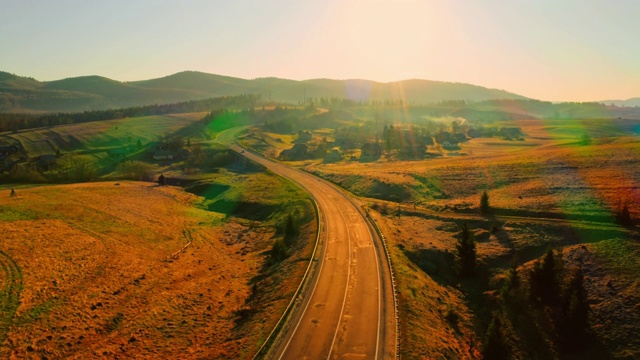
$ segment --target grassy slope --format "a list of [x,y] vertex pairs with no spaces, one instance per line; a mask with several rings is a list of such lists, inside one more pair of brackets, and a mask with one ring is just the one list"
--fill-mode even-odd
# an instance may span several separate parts
[[[147,183],[125,183],[101,183],[25,188],[18,189],[18,197],[0,197],[0,214],[3,237],[0,241],[0,250],[21,270],[22,278],[17,280],[3,265],[3,294],[8,285],[20,285],[19,306],[13,311],[0,312],[3,322],[9,324],[1,350],[3,357],[46,356],[50,358],[72,357],[81,358],[146,357],[169,358],[246,358],[251,356],[284,309],[304,270],[305,262],[299,260],[306,255],[312,242],[314,225],[304,222],[302,237],[291,257],[278,266],[264,267],[265,253],[276,235],[273,224],[285,216],[276,209],[276,214],[265,221],[251,220],[203,210],[193,206],[204,199],[170,187],[159,188]],[[265,173],[238,175],[222,172],[216,180],[249,197],[256,203],[269,203],[285,194],[307,212],[311,211],[305,195],[288,183]],[[242,317],[238,314],[249,308],[251,315]],[[192,245],[180,251],[190,240]]]
[[172,134],[192,124],[204,115],[203,113],[186,114],[117,119],[105,121],[58,126],[50,128],[22,131],[15,134],[7,133],[0,135],[7,142],[19,141],[29,157],[34,157],[45,154],[55,154],[55,148],[60,148],[63,152],[107,150],[135,144],[139,140],[144,144],[153,141],[157,141],[163,136]]
[[[482,347],[479,343],[495,305],[492,300],[514,255],[522,262],[530,262],[543,254],[547,246],[564,247],[567,266],[580,266],[584,271],[592,309],[591,326],[597,340],[585,352],[575,356],[590,358],[636,356],[638,327],[637,306],[640,301],[637,279],[638,261],[637,231],[625,229],[612,223],[613,214],[621,202],[628,202],[634,219],[640,215],[636,199],[640,142],[626,133],[633,123],[618,124],[605,121],[519,121],[527,137],[523,143],[493,139],[476,139],[462,146],[466,156],[449,156],[421,161],[381,161],[365,164],[346,161],[338,164],[314,165],[310,169],[362,196],[388,200],[402,200],[402,206],[392,202],[370,201],[388,215],[376,216],[391,245],[401,293],[402,351],[406,358],[474,358]],[[480,272],[473,281],[459,281],[453,269],[453,251],[459,226],[467,221],[477,235]],[[548,348],[545,337],[535,330],[517,334],[510,342],[516,357],[557,357],[556,349]],[[479,194],[487,188],[496,218],[481,217],[478,212]],[[446,318],[447,303],[461,315],[457,331]],[[591,145],[579,145],[577,139],[586,131],[595,139]],[[493,234],[488,231],[497,220],[507,225]]]

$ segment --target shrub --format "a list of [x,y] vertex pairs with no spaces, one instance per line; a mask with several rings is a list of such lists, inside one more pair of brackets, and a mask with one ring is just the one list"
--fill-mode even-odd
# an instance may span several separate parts
[[21,165],[17,165],[12,168],[7,177],[7,182],[24,183],[46,183],[47,179],[41,174],[39,172]]
[[95,158],[87,155],[81,155],[74,153],[61,155],[56,162],[55,170],[57,171],[57,180],[65,182],[79,182],[90,181],[95,179],[97,171],[97,163]]
[[460,319],[460,315],[459,315],[454,307],[448,304],[445,313],[445,318],[450,325],[455,326],[456,326],[458,322]]
[[128,161],[118,165],[117,170],[120,176],[124,179],[139,181],[146,181],[151,182],[155,181],[155,166],[144,162],[138,161]]
[[271,262],[275,264],[280,262],[288,257],[288,249],[286,245],[282,239],[277,239],[274,243],[270,252]]

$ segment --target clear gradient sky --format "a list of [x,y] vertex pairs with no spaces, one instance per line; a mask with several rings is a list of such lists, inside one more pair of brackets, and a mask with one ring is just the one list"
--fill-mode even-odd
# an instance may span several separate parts
[[181,1],[123,0],[0,0],[0,70],[45,81],[84,75],[100,75],[123,81],[163,77],[186,69],[246,78],[273,76],[294,79],[327,78],[362,78],[385,82],[413,78],[470,83],[510,91],[537,99],[583,101],[640,97],[640,0],[264,0],[187,0]]

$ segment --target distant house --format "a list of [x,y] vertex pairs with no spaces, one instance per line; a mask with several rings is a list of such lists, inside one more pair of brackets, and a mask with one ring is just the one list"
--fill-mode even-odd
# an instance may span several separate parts
[[285,160],[293,161],[294,160],[305,160],[308,156],[308,149],[307,145],[303,144],[295,144],[291,149],[287,149],[282,151],[279,156],[280,159]]
[[441,143],[442,147],[446,150],[459,150],[460,148],[459,144],[457,142],[453,141],[446,140]]
[[153,159],[158,160],[173,160],[176,156],[177,155],[173,152],[165,150],[157,150],[153,155]]
[[452,137],[450,133],[445,131],[444,131],[435,135],[435,140],[436,138],[437,143],[442,144],[442,146],[445,141],[451,141]]
[[382,153],[382,149],[380,145],[376,143],[365,143],[361,148],[361,156],[364,157],[380,157]]

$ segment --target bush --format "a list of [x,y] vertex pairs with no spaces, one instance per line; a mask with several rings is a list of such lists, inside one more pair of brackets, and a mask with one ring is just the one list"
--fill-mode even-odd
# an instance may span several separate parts
[[11,170],[6,177],[6,182],[21,183],[46,183],[47,179],[41,174],[37,171],[29,168],[22,165],[15,165]]
[[57,173],[56,179],[63,182],[83,182],[95,179],[97,171],[97,163],[95,158],[87,155],[81,155],[74,153],[69,153],[60,156],[56,163],[55,169]]
[[118,165],[117,172],[121,178],[129,180],[155,182],[155,166],[144,162],[138,161],[128,161]]
[[450,325],[455,327],[460,319],[460,316],[452,305],[447,305],[447,308],[445,312],[445,318]]
[[277,239],[274,243],[270,252],[271,261],[273,264],[278,263],[282,261],[288,257],[288,249],[286,245],[282,239]]

